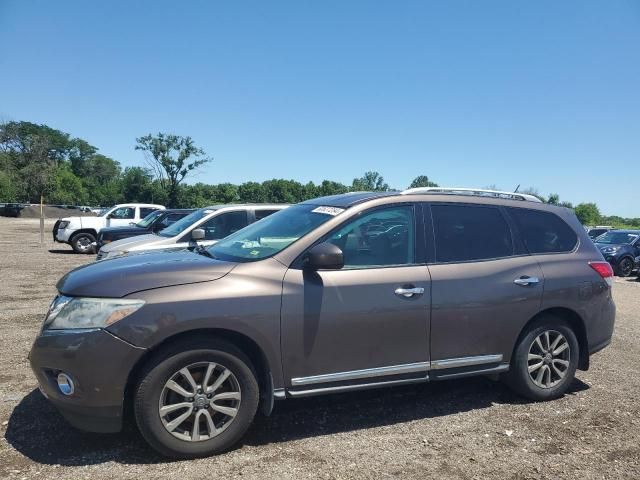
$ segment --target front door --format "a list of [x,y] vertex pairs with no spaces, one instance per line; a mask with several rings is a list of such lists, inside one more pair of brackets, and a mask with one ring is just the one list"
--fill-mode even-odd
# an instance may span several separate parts
[[107,220],[107,226],[110,227],[128,226],[135,221],[135,211],[136,207],[132,206],[123,206],[116,209],[108,215]]
[[344,253],[345,265],[341,270],[309,271],[291,268],[286,273],[283,284],[282,317],[282,349],[285,380],[291,389],[310,390],[335,385],[343,386],[358,383],[373,383],[392,380],[426,377],[429,358],[430,283],[428,270],[416,257],[417,221],[414,205],[401,205],[365,212],[348,221],[325,240],[338,245]]

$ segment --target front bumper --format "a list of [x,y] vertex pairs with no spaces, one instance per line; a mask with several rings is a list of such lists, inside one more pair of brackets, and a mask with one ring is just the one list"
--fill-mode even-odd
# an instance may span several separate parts
[[69,240],[71,236],[74,232],[73,230],[65,229],[58,229],[53,231],[54,239],[55,241],[61,243],[69,243]]
[[[92,329],[83,331],[46,331],[35,339],[29,357],[31,366],[37,378],[41,392],[55,406],[71,425],[82,430],[98,432],[117,432],[122,428],[123,405],[125,389],[130,371],[146,350],[136,347],[101,329]],[[61,371],[72,377],[75,387],[74,395],[64,396],[57,387],[56,378]]]

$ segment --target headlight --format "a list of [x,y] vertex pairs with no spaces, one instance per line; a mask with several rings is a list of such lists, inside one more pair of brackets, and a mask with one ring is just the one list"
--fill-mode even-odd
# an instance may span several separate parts
[[58,229],[63,229],[67,228],[70,222],[68,221],[60,221],[60,223],[58,225]]
[[603,249],[604,254],[605,253],[613,253],[617,252],[619,248],[617,247],[607,247]]
[[145,303],[143,300],[75,297],[58,296],[51,305],[43,326],[43,330],[102,328],[106,327],[124,318],[138,310]]

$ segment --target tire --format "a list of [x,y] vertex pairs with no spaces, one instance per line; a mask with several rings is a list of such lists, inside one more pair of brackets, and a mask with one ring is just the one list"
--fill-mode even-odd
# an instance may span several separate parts
[[91,244],[97,240],[94,235],[90,233],[86,232],[82,232],[77,234],[72,237],[70,242],[74,252],[84,254],[90,254],[95,252],[95,248]]
[[[545,401],[559,398],[567,391],[575,376],[579,358],[579,344],[574,332],[567,322],[556,316],[546,316],[532,324],[522,336],[514,351],[510,369],[505,378],[509,387],[521,396],[534,401]],[[550,357],[542,352],[551,350],[546,343],[553,345],[559,334],[562,337]],[[529,354],[536,355],[539,359],[534,357],[529,360]],[[566,348],[560,352],[558,350],[566,344]],[[550,335],[547,342],[545,332]],[[535,369],[530,373],[529,368]],[[537,339],[541,341],[539,345]]]
[[624,278],[630,276],[633,271],[634,267],[634,260],[628,257],[623,257],[618,263],[615,270],[616,276]]
[[[259,398],[259,389],[253,367],[247,357],[233,345],[217,339],[194,339],[174,344],[151,360],[142,373],[134,395],[134,413],[139,430],[151,447],[164,456],[185,459],[209,456],[227,450],[240,440],[251,424],[258,408]],[[182,373],[186,368],[199,388],[207,377],[207,370],[211,364],[217,365],[206,383],[211,389],[228,370],[229,374],[220,386],[206,398],[206,388],[201,394],[189,386],[188,378]],[[196,391],[195,396],[189,397],[178,393],[168,386],[172,380],[189,393]],[[180,403],[190,405],[162,415],[161,407],[170,407]],[[215,400],[221,393],[232,398]],[[224,408],[224,413],[214,409],[214,400],[216,409]],[[195,429],[196,419],[199,428]],[[229,415],[234,409],[236,414]]]

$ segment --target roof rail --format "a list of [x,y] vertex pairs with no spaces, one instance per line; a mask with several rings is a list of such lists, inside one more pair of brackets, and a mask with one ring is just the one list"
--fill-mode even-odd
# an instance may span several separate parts
[[543,202],[537,197],[533,195],[520,193],[482,189],[466,188],[436,187],[420,187],[416,188],[410,188],[400,193],[404,195],[419,194],[435,194],[458,195],[464,195],[486,197],[505,199],[524,201],[529,201],[541,203]]

